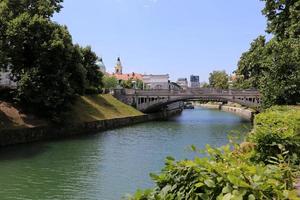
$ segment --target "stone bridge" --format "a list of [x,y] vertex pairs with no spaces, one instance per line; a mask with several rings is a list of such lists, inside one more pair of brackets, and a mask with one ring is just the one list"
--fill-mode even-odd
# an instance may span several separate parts
[[115,90],[115,96],[120,100],[127,104],[131,105],[135,107],[139,110],[146,113],[150,112],[154,112],[159,110],[168,105],[173,103],[182,101],[201,100],[208,101],[225,102],[233,102],[248,107],[258,110],[260,106],[261,101],[260,94],[257,90],[223,90],[207,88],[202,88],[198,89],[176,90],[143,90],[125,89]]

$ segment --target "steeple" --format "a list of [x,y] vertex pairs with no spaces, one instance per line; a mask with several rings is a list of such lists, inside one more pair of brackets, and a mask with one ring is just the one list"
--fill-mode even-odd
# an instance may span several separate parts
[[115,74],[122,74],[122,69],[123,67],[122,66],[120,57],[118,57],[117,60],[115,68]]

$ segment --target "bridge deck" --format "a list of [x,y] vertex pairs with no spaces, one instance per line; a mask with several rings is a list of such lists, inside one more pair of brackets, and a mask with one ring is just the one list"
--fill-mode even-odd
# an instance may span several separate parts
[[222,90],[206,88],[198,89],[176,90],[140,90],[124,89],[120,91],[115,91],[120,95],[116,95],[127,100],[125,100],[128,104],[135,105],[139,110],[144,111],[156,109],[178,101],[197,100],[218,101],[223,102],[227,102],[229,101],[241,104],[242,105],[250,107],[257,108],[260,106],[260,94],[258,90]]

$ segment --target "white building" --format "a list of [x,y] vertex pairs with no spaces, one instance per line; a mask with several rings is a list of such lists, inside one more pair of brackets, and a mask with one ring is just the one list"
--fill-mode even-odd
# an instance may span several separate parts
[[168,74],[162,75],[154,75],[150,74],[152,75],[143,75],[144,90],[145,89],[155,89],[159,90],[160,89],[170,89],[169,86],[169,76]]
[[178,78],[177,82],[176,82],[181,88],[186,89],[188,88],[188,82],[187,78]]

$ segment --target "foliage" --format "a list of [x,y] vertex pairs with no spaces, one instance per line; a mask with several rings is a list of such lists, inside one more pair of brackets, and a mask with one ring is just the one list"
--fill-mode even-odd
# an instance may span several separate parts
[[264,48],[266,44],[266,41],[264,36],[260,36],[252,42],[249,51],[245,52],[241,57],[238,63],[238,70],[237,68],[236,72],[238,75],[238,79],[236,83],[235,82],[236,87],[243,88],[258,88],[260,85],[260,80],[262,77],[262,71],[264,70],[263,59],[264,61],[265,52]]
[[102,74],[97,70],[95,62],[97,58],[90,48],[83,48],[73,44],[71,36],[66,27],[51,21],[51,16],[62,8],[61,4],[62,0],[37,0],[33,1],[29,0],[13,1],[5,0],[0,2],[0,62],[2,68],[9,68],[12,73],[12,79],[17,82],[17,88],[15,96],[16,100],[21,103],[27,108],[32,108],[44,116],[59,122],[60,114],[68,109],[77,95],[83,95],[87,89],[100,88],[101,84]]
[[197,157],[193,160],[184,160],[175,162],[173,158],[167,158],[165,167],[159,175],[151,175],[157,186],[151,192],[148,190],[144,193],[138,190],[137,194],[129,199],[134,200],[161,200],[166,199],[170,200],[181,199],[215,199],[219,200],[228,199],[236,200],[251,199],[288,199],[296,196],[291,183],[295,180],[291,173],[283,173],[291,170],[288,165],[268,165],[252,163],[249,158],[249,154],[240,154],[235,151],[231,151],[230,144],[221,148],[215,149],[208,146],[206,150],[209,158],[201,158]]
[[265,2],[265,8],[263,9],[263,13],[267,18],[268,22],[267,29],[268,33],[272,33],[273,34],[279,39],[288,38],[292,37],[295,38],[300,36],[300,1],[298,0],[287,0],[283,1],[275,0],[261,0]]
[[300,102],[300,34],[300,1],[298,0],[281,1],[275,0],[261,0],[265,2],[265,6],[262,13],[267,17],[267,32],[272,33],[274,37],[269,41],[267,42],[264,36],[260,36],[251,43],[250,49],[241,56],[236,72],[238,78],[234,85],[235,88],[256,88],[260,90],[263,98],[263,106],[267,108],[273,105],[295,104]]
[[12,72],[14,80],[18,83],[16,97],[22,104],[29,105],[51,117],[57,117],[58,112],[64,111],[75,96],[76,92],[80,92],[81,84],[85,78],[83,74],[84,69],[80,63],[80,53],[73,47],[71,37],[66,28],[58,25],[40,16],[36,15],[32,18],[28,13],[24,13],[7,23],[6,35],[6,39],[10,44],[6,51],[9,61],[8,65]]
[[138,79],[135,79],[131,78],[129,79],[121,82],[121,86],[124,88],[133,89],[131,88],[139,89],[143,89],[143,84],[142,80]]
[[219,89],[228,89],[229,85],[228,82],[229,78],[225,71],[212,71],[214,72],[210,73],[209,81],[209,85],[214,88]]
[[87,82],[86,89],[92,90],[90,89],[94,88],[96,90],[100,90],[100,89],[103,85],[102,81],[103,75],[103,73],[99,70],[97,65],[96,64],[96,63],[98,59],[97,55],[92,51],[90,46],[83,48],[81,48],[82,55],[83,53],[83,58],[82,62],[84,67],[86,71],[86,76]]
[[300,39],[289,39],[283,40],[279,42],[273,39],[267,44],[266,49],[268,53],[268,57],[264,61],[264,65],[268,67],[263,73],[263,77],[261,79],[261,83],[260,90],[263,95],[263,103],[265,107],[269,107],[273,105],[294,104],[300,101]]
[[104,76],[103,78],[103,82],[104,88],[108,89],[112,89],[116,88],[118,84],[118,80],[113,76]]
[[300,163],[300,109],[288,107],[281,107],[275,106],[256,116],[254,122],[254,127],[253,131],[249,134],[248,140],[256,144],[255,159],[261,161],[268,163],[269,159],[275,155],[279,154],[285,151],[288,151],[287,158],[292,160],[293,162]]
[[202,86],[202,88],[209,88],[211,86],[206,82],[204,82]]
[[[300,199],[293,188],[293,184],[299,176],[299,169],[300,141],[299,137],[300,129],[300,107],[277,106],[269,109],[263,113],[256,116],[253,130],[247,139],[251,142],[246,142],[240,145],[235,144],[231,145],[227,145],[220,148],[212,148],[208,145],[206,149],[207,157],[197,157],[193,160],[186,160],[176,161],[170,157],[167,158],[165,166],[160,174],[156,175],[151,175],[156,184],[155,189],[143,191],[139,190],[134,196],[130,196],[129,199],[134,200],[161,200],[166,199],[170,200],[181,199],[218,199],[222,200],[267,199]],[[197,151],[196,147],[192,146],[193,151]]]

